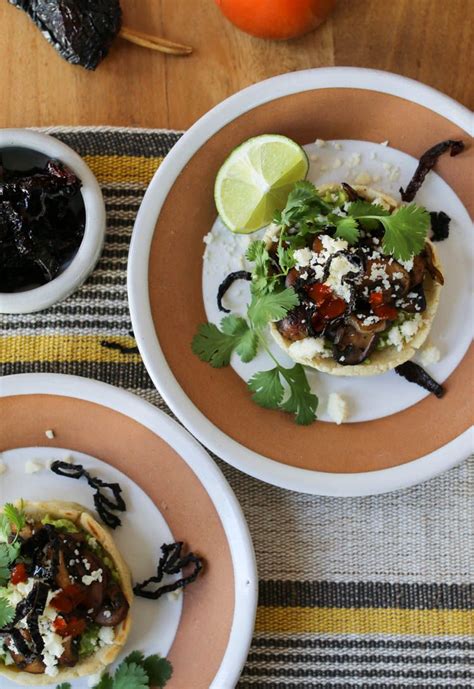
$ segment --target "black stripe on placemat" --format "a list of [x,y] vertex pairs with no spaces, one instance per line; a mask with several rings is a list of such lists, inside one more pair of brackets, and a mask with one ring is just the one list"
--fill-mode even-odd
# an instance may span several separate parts
[[[0,376],[22,373],[58,373],[76,375],[109,383],[119,387],[134,388],[142,390],[155,389],[142,363],[90,362],[71,361],[67,362],[40,362],[30,361],[25,363],[21,362],[0,364]],[[124,360],[128,355],[124,354]]]
[[67,144],[81,155],[94,155],[137,156],[150,157],[165,156],[183,134],[179,132],[146,132],[129,130],[125,131],[113,130],[96,133],[87,131],[55,132],[51,135]]
[[369,582],[287,581],[267,580],[259,583],[259,604],[263,606],[294,607],[367,608],[439,609],[474,609],[474,584],[448,584]]
[[[361,684],[359,680],[355,680],[355,682],[347,681],[340,683],[314,682],[310,680],[303,683],[271,681],[250,681],[243,679],[237,685],[237,689],[350,689],[355,686],[358,689],[408,689],[407,685],[390,682],[381,682],[379,681],[375,684],[369,684],[365,683]],[[449,683],[449,685],[445,684],[435,684],[422,682],[424,684],[417,685],[409,684],[414,689],[466,689],[466,684]]]
[[463,662],[467,659],[462,656],[444,655],[399,655],[374,654],[376,653],[369,654],[353,655],[345,653],[336,652],[332,654],[302,653],[288,653],[271,651],[271,653],[259,653],[251,652],[247,658],[247,662],[256,662],[268,665],[276,663],[313,665],[314,663],[337,664],[384,664],[384,663],[397,665],[409,663],[416,663],[428,665],[439,665],[443,666],[455,665]]
[[255,637],[252,642],[252,648],[315,649],[339,649],[343,650],[358,649],[370,650],[381,649],[408,650],[425,650],[430,651],[445,650],[474,651],[474,642],[458,639],[449,640],[431,639],[416,639],[358,638],[334,638],[320,637],[316,636],[308,638],[289,637],[285,636],[277,637]]
[[245,666],[245,677],[266,677],[301,678],[356,679],[392,678],[397,679],[417,679],[421,680],[430,679],[474,679],[474,673],[469,670],[457,670],[449,669],[445,671],[437,669],[412,669],[408,667],[404,669],[382,668],[361,668],[357,669],[349,668],[321,668],[317,667],[307,668],[273,667],[260,668]]

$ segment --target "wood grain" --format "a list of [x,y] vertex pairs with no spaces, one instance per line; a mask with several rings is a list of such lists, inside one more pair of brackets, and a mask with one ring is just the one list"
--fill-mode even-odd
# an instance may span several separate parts
[[117,39],[108,57],[94,73],[65,63],[46,42],[27,16],[0,0],[0,91],[1,95],[0,126],[97,125],[186,128],[218,102],[247,85],[277,74],[305,68],[334,65],[364,66],[396,72],[422,81],[437,88],[469,107],[474,107],[474,85],[471,77],[474,15],[474,0],[340,0],[331,18],[314,32],[290,42],[272,42],[251,37],[239,31],[223,18],[212,0],[122,0],[126,24],[135,29],[194,46],[195,50],[190,57],[172,57],[154,53]]

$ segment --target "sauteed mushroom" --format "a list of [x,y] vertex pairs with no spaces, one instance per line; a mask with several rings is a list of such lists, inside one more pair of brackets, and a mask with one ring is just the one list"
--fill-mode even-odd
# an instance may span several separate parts
[[351,325],[340,326],[337,332],[333,345],[333,355],[335,360],[342,365],[356,365],[362,363],[369,355],[373,350],[377,341],[377,334],[373,332],[361,332]]

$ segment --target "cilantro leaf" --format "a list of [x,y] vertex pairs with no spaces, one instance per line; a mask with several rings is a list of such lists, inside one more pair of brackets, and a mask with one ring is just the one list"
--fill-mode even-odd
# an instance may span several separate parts
[[249,362],[255,357],[258,345],[258,341],[256,333],[250,329],[245,319],[231,315],[224,318],[221,322],[221,331],[227,335],[238,338],[238,343],[236,343],[235,350],[241,358],[243,362]]
[[268,322],[282,319],[290,309],[299,304],[299,298],[295,291],[291,288],[287,288],[281,291],[258,296],[254,295],[248,309],[248,316],[253,325],[257,328],[264,327]]
[[280,372],[285,379],[289,386],[290,391],[290,395],[286,401],[281,404],[281,409],[288,412],[296,414],[296,423],[302,425],[308,425],[314,421],[316,417],[316,412],[318,404],[318,397],[312,393],[303,368],[300,364],[295,364],[295,366],[289,369],[280,367]]
[[65,682],[58,685],[57,685],[56,689],[72,689],[71,685],[69,682]]
[[93,689],[114,689],[114,683],[112,678],[108,672],[107,672],[102,675],[102,676],[99,682]]
[[221,320],[221,329],[211,323],[201,324],[192,342],[192,350],[201,360],[210,363],[215,369],[229,365],[232,352],[236,351],[244,362],[248,362],[255,357],[258,345],[257,336],[249,327],[245,319],[232,314]]
[[260,240],[254,240],[249,246],[246,253],[247,261],[256,262],[252,270],[252,281],[251,288],[254,293],[264,293],[271,290],[273,287],[273,281],[269,280],[269,276],[268,272],[269,266],[269,254],[266,248],[265,242]]
[[415,204],[412,204],[408,206],[399,208],[396,212],[387,217],[381,218],[381,221],[384,226],[385,230],[383,241],[383,249],[385,253],[390,253],[397,259],[404,261],[409,260],[412,256],[420,253],[424,247],[428,231],[430,227],[430,215],[426,209]]
[[248,382],[248,386],[252,393],[252,398],[254,402],[263,407],[271,409],[279,409],[284,393],[284,388],[280,379],[280,370],[278,366],[272,369],[256,373]]
[[357,201],[349,205],[348,212],[351,217],[356,218],[367,229],[373,229],[375,224],[381,223],[384,228],[383,249],[384,253],[393,255],[396,259],[404,261],[409,260],[413,255],[417,255],[423,249],[430,225],[430,217],[427,210],[414,204],[401,207],[391,214],[379,206],[362,201]]
[[282,271],[285,275],[296,265],[296,260],[294,257],[294,252],[292,248],[286,248],[280,244],[277,250],[278,262]]
[[143,666],[149,678],[150,686],[159,688],[160,689],[165,686],[171,677],[173,672],[171,664],[167,659],[155,654],[148,657],[144,662]]
[[332,207],[321,198],[313,184],[306,180],[296,183],[289,195],[285,207],[277,219],[278,223],[285,227],[289,227],[299,225],[304,232],[308,230],[308,225],[314,223],[321,213],[325,214],[329,213]]
[[0,516],[0,537],[2,541],[7,542],[9,537],[11,533],[11,526],[9,521],[5,514],[1,513]]
[[138,665],[143,665],[145,660],[145,657],[143,652],[136,650],[130,653],[123,661],[123,663],[134,663]]
[[2,543],[0,546],[0,586],[4,586],[9,580],[10,576],[10,566],[12,562],[11,558],[11,554],[10,545],[6,543]]
[[4,598],[0,596],[0,629],[8,624],[14,619],[15,615],[15,608]]
[[345,217],[339,217],[335,220],[335,224],[336,228],[335,236],[342,239],[346,241],[350,244],[356,243],[359,237],[359,231],[356,219],[352,217],[349,216]]
[[371,203],[367,201],[362,200],[358,200],[351,203],[348,207],[348,213],[351,217],[358,218],[362,218],[365,216],[387,216],[391,213],[380,205]]
[[116,670],[113,682],[113,689],[149,689],[150,684],[148,676],[144,668],[136,663],[127,663],[123,661]]
[[10,523],[14,525],[16,529],[17,533],[23,529],[26,523],[26,517],[23,511],[19,509],[11,503],[6,503],[3,508],[3,513]]

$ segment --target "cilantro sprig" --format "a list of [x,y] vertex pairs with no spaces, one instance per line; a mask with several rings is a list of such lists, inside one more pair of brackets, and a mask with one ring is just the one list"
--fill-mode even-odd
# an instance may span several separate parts
[[[162,689],[167,683],[172,675],[172,667],[168,660],[156,654],[146,657],[139,651],[134,651],[125,658],[117,668],[113,676],[107,672],[103,674],[99,682],[94,685],[93,689],[148,689],[151,687],[158,689]],[[71,684],[68,682],[57,685],[56,689],[71,689]]]
[[236,352],[244,362],[250,361],[256,356],[259,345],[265,349],[275,363],[274,369],[257,373],[249,380],[248,385],[253,400],[262,407],[281,410],[294,414],[296,423],[306,425],[314,421],[318,402],[317,397],[311,392],[302,366],[298,363],[292,368],[286,368],[280,365],[268,348],[262,332],[269,322],[280,320],[300,302],[293,288],[278,289],[274,283],[270,290],[262,288],[260,281],[268,274],[266,263],[269,259],[263,242],[253,242],[250,254],[256,262],[256,280],[251,284],[252,298],[247,311],[247,319],[233,315],[223,318],[219,328],[213,323],[201,324],[192,342],[192,350],[201,360],[210,363],[215,369],[229,365],[232,353]]
[[19,555],[20,545],[18,541],[19,532],[23,529],[26,523],[26,517],[22,509],[10,503],[6,503],[3,508],[3,512],[0,515],[0,552],[0,586],[4,586],[8,581],[10,577],[10,569]]

